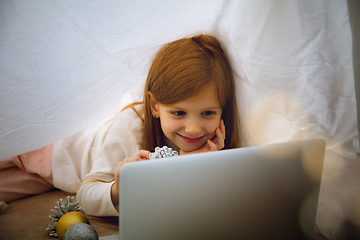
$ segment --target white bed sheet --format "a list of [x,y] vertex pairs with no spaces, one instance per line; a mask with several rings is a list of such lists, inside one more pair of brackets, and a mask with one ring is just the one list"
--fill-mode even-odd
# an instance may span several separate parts
[[335,1],[319,0],[310,1],[244,0],[203,0],[169,1],[165,0],[143,1],[139,0],[131,1],[123,0],[89,1],[5,0],[0,3],[0,160],[36,149],[56,141],[98,123],[110,113],[133,99],[140,99],[142,85],[145,80],[151,57],[162,44],[195,33],[211,33],[223,41],[235,66],[238,96],[244,145],[248,146],[320,137],[327,141],[325,175],[329,175],[357,156],[359,149],[351,47],[351,34],[346,0]]

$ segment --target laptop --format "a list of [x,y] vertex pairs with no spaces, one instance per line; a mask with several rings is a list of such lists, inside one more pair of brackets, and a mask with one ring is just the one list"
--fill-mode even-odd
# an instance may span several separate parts
[[315,239],[317,236],[314,230],[326,141],[319,139],[308,140],[267,145],[263,146],[242,148],[130,163],[123,166],[120,173],[119,235],[109,236],[101,239],[141,240],[150,239],[263,239]]

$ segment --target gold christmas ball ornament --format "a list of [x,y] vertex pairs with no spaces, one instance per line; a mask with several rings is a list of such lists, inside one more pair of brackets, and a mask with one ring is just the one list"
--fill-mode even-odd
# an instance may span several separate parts
[[88,219],[85,214],[82,213],[77,211],[72,211],[74,212],[69,212],[60,217],[60,218],[56,225],[56,232],[59,239],[62,240],[64,239],[65,234],[69,228],[70,228],[74,225],[78,224],[79,223],[83,223],[90,224],[89,220]]

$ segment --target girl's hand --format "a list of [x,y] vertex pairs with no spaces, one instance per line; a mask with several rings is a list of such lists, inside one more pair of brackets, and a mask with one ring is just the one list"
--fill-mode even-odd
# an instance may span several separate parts
[[115,183],[112,185],[111,190],[111,198],[114,205],[118,203],[119,201],[119,178],[120,168],[125,164],[129,162],[133,162],[145,160],[148,160],[150,152],[146,150],[140,150],[139,152],[132,157],[130,158],[126,158],[121,162],[118,165],[115,171],[114,175]]
[[181,150],[180,151],[180,155],[183,155],[197,153],[213,151],[216,151],[221,149],[224,148],[225,144],[224,142],[225,140],[225,127],[224,122],[221,118],[220,123],[220,124],[218,128],[216,128],[215,132],[216,136],[212,139],[210,141],[210,139],[200,148],[194,151],[189,152],[185,152]]

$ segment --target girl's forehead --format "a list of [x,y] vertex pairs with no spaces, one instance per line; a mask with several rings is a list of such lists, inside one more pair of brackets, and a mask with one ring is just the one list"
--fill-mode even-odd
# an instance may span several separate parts
[[204,86],[199,92],[194,95],[189,97],[186,99],[183,100],[186,101],[192,101],[201,99],[212,98],[216,98],[216,100],[218,99],[218,95],[216,89],[216,87],[212,84],[208,86]]
[[221,108],[221,105],[218,97],[214,87],[209,87],[204,89],[200,92],[194,96],[188,98],[180,101],[173,104],[169,105],[169,107],[190,108],[210,108]]

